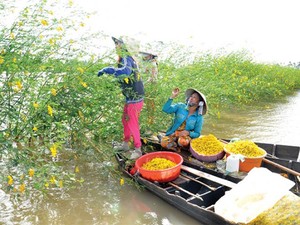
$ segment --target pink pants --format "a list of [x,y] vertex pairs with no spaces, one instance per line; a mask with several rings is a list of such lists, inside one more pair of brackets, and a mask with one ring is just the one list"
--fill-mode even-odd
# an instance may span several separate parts
[[122,120],[124,131],[124,139],[122,139],[126,142],[129,142],[132,135],[134,143],[134,147],[137,148],[141,147],[140,133],[139,118],[143,105],[143,101],[140,101],[142,102],[125,104],[124,106]]

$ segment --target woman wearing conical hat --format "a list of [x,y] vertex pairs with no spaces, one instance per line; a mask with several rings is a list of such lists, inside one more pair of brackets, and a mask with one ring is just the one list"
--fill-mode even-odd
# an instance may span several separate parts
[[130,152],[129,159],[136,159],[142,155],[141,146],[142,145],[140,135],[139,117],[144,103],[144,85],[139,73],[137,64],[133,56],[138,53],[138,44],[132,39],[127,38],[126,44],[122,39],[118,39],[112,36],[113,41],[115,42],[116,50],[119,58],[118,61],[117,68],[113,67],[106,67],[102,69],[98,72],[98,76],[102,76],[104,74],[109,74],[113,75],[117,78],[122,89],[122,92],[125,97],[125,102],[123,110],[122,122],[123,126],[123,135],[124,133],[123,142],[119,146],[115,146],[116,150],[120,150],[129,151],[129,142],[132,136],[133,138],[134,146],[134,150]]
[[180,151],[181,147],[188,148],[191,139],[199,137],[201,133],[204,118],[202,117],[208,112],[208,107],[206,99],[204,95],[196,89],[191,88],[186,90],[185,94],[186,100],[185,104],[181,102],[173,104],[173,99],[177,97],[180,92],[179,88],[174,88],[171,95],[163,107],[163,111],[169,114],[174,114],[174,119],[172,124],[167,131],[165,137],[162,137],[161,142],[162,147],[176,151]]

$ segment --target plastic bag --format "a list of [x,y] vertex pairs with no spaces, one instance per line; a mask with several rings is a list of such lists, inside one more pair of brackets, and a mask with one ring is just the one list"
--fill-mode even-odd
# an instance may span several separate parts
[[283,177],[278,174],[272,172],[265,168],[253,168],[244,179],[217,201],[215,205],[215,212],[226,219],[235,223],[248,223],[254,219],[260,214],[265,211],[273,207],[282,197],[288,193],[289,189],[293,187],[295,183],[294,182]]

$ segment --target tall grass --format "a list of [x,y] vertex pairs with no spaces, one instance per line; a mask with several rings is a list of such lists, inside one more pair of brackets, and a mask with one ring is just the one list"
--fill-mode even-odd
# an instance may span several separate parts
[[[195,88],[202,92],[206,97],[209,105],[209,114],[216,117],[221,108],[236,107],[241,107],[258,102],[275,102],[279,99],[282,99],[300,89],[300,70],[292,67],[268,64],[262,64],[254,62],[249,56],[239,52],[235,52],[230,54],[221,56],[217,56],[210,54],[200,55],[195,59],[193,63],[179,67],[169,62],[162,62],[159,67],[160,71],[159,75],[160,79],[157,85],[150,88],[156,88],[158,92],[155,97],[156,101],[156,127],[152,130],[164,130],[171,122],[169,116],[161,112],[161,107],[170,95],[171,91],[174,87],[178,87],[182,90],[182,94],[175,101],[185,101],[184,92],[189,87]],[[141,124],[147,120],[141,119]],[[151,91],[146,87],[146,91]]]

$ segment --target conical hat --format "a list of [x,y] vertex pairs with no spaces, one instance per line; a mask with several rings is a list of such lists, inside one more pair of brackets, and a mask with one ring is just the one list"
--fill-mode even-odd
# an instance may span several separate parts
[[131,54],[129,55],[137,55],[139,51],[140,42],[137,40],[133,38],[125,36],[122,36],[122,37],[118,39],[114,37],[112,37],[113,40],[116,45],[120,45],[126,50]]
[[204,101],[204,104],[203,111],[202,115],[205,115],[207,113],[208,109],[207,101],[206,100],[205,95],[201,93],[201,92],[196,89],[190,88],[191,89],[187,89],[185,93],[186,98],[190,98],[191,95],[195,92],[199,94],[200,98],[203,98],[201,99],[200,100],[200,101]]
[[144,52],[140,51],[139,54],[143,56],[141,57],[149,57],[149,60],[155,59],[159,56],[146,52]]

